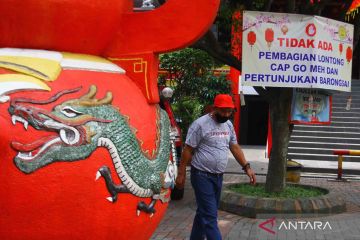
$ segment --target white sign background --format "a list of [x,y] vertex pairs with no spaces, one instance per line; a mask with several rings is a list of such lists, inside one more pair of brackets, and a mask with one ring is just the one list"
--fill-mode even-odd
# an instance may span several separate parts
[[250,11],[244,11],[243,24],[242,67],[242,73],[241,80],[243,86],[261,86],[303,88],[313,88],[346,91],[351,91],[351,78],[353,43],[353,33],[354,29],[353,25],[321,17],[281,13],[258,12]]

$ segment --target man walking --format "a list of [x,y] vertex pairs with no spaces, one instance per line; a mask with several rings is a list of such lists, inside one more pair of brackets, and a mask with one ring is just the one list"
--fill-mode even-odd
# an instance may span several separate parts
[[212,112],[201,117],[193,122],[190,127],[187,134],[185,145],[181,158],[181,162],[178,171],[178,176],[176,180],[176,186],[180,189],[184,189],[186,171],[186,167],[191,161],[191,183],[194,190],[197,204],[197,210],[194,220],[190,240],[196,240],[205,239],[205,237],[209,240],[217,240],[222,238],[217,223],[217,211],[219,204],[223,178],[223,174],[227,165],[229,149],[237,161],[249,177],[251,185],[256,183],[256,177],[245,157],[240,146],[238,145],[233,125],[229,120],[233,112],[235,107],[231,96],[224,94],[220,94],[215,97],[214,104],[214,108]]

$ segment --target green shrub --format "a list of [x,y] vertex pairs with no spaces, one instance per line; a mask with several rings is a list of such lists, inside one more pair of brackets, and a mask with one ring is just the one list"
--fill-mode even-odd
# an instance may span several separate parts
[[160,68],[167,71],[167,77],[163,76],[159,78],[159,85],[168,85],[174,89],[172,104],[176,118],[181,119],[179,124],[183,134],[185,137],[189,126],[192,122],[203,114],[204,106],[211,105],[216,94],[223,93],[229,94],[231,89],[231,84],[229,80],[227,80],[225,75],[214,76],[213,70],[219,66],[214,60],[214,59],[205,52],[197,49],[186,48],[182,50],[170,53],[160,55]]

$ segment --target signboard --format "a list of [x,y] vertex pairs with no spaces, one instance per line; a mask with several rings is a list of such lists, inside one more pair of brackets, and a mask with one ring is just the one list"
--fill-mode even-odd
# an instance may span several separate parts
[[353,25],[321,17],[280,13],[259,12],[245,11],[243,22],[243,38],[242,85],[249,86],[282,87],[324,89],[344,91],[351,91],[351,76],[353,49]]
[[294,89],[292,101],[290,121],[291,123],[302,124],[330,124],[331,120],[330,118],[331,114],[331,96],[324,93],[319,92],[319,90],[313,89]]

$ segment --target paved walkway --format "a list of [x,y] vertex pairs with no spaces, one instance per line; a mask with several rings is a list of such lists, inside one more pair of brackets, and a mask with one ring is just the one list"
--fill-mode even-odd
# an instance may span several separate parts
[[[219,211],[219,226],[224,239],[261,239],[306,239],[310,240],[319,239],[360,239],[360,181],[337,182],[329,180],[325,178],[314,178],[304,177],[300,180],[302,184],[313,185],[327,188],[340,193],[345,197],[347,204],[347,212],[335,215],[312,218],[313,217],[298,219],[280,219],[275,216],[267,216],[262,219],[252,219],[239,216],[229,213],[223,211]],[[196,205],[193,192],[190,183],[188,175],[185,187],[184,199],[170,202],[166,215],[153,235],[151,239],[158,240],[167,239],[171,240],[184,239],[189,239],[193,218],[195,213]],[[267,162],[261,159],[261,148],[243,148],[248,160],[252,162],[253,167],[257,173],[266,173],[267,169]],[[240,168],[235,161],[231,157],[224,179],[224,183],[231,183],[248,182],[248,177],[240,173]],[[273,226],[270,224],[264,225],[272,231],[266,231],[259,227],[260,223],[275,217]],[[258,176],[258,182],[265,182],[265,176]]]

